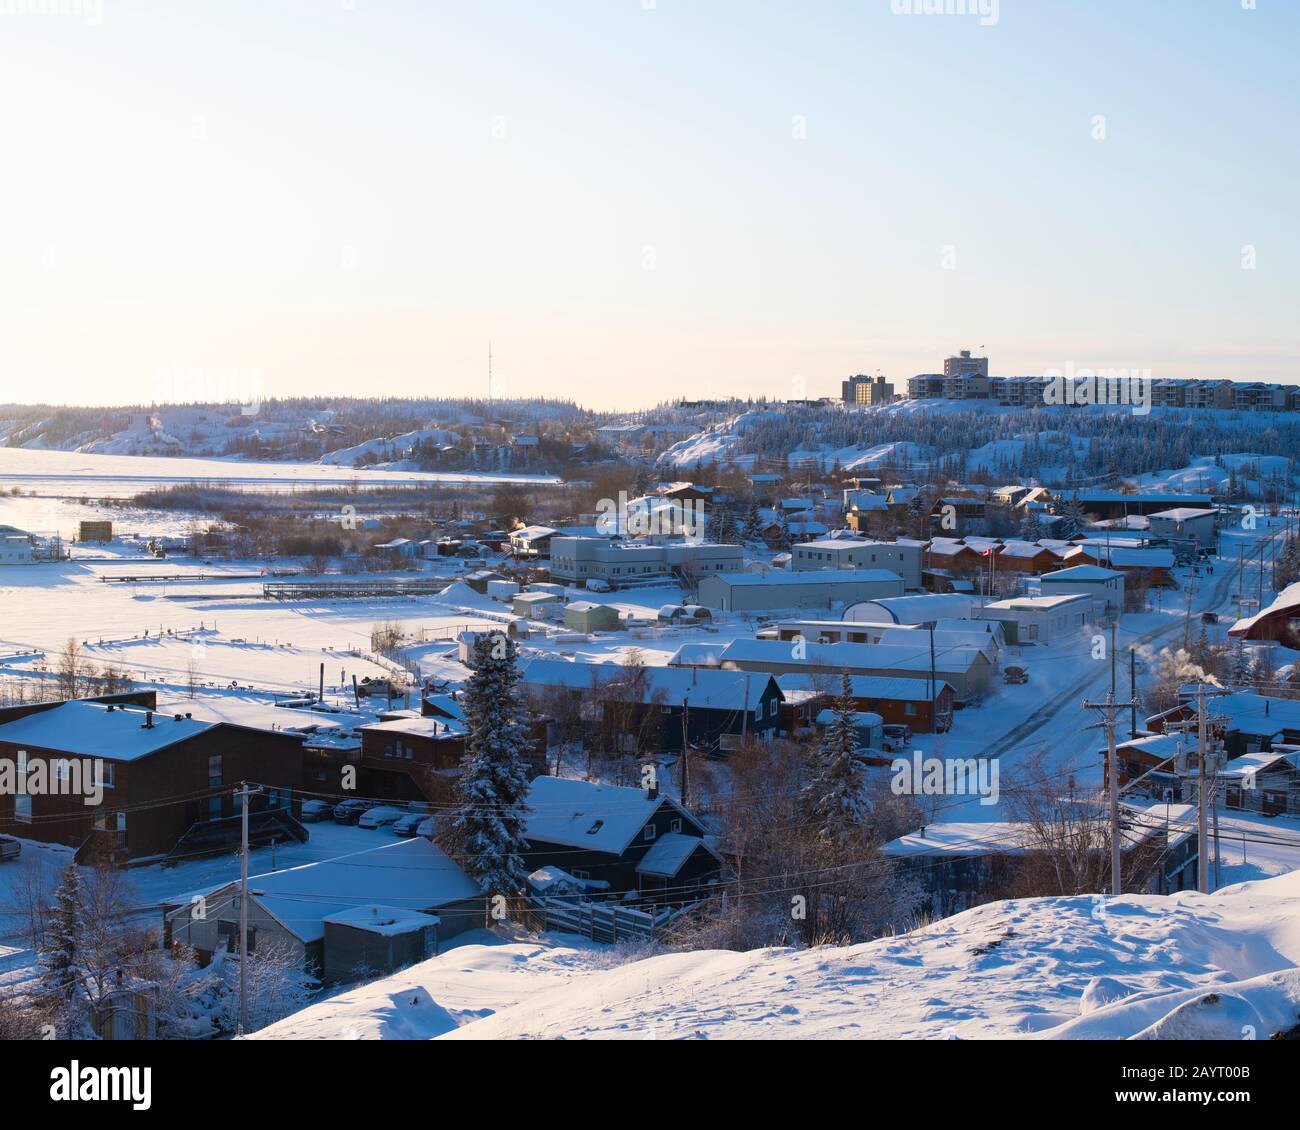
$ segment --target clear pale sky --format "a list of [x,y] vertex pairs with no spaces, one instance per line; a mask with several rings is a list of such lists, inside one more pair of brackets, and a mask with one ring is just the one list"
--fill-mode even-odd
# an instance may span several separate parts
[[[102,403],[150,401],[178,371],[218,392],[231,373],[256,374],[263,394],[483,394],[491,339],[500,394],[565,397],[593,407],[641,407],[676,395],[830,395],[848,373],[882,371],[901,383],[962,346],[987,352],[997,374],[1095,366],[1143,368],[1161,375],[1300,381],[1299,90],[1300,4],[1287,0],[1095,0],[1001,0],[996,25],[972,15],[895,15],[888,0],[723,3],[719,0],[425,0],[186,0],[182,3],[102,0],[48,0],[93,9],[83,15],[0,14],[0,146],[6,205],[0,213],[0,400]],[[1244,246],[1255,248],[1256,269],[1242,270]],[[0,0],[7,13],[40,0]]]

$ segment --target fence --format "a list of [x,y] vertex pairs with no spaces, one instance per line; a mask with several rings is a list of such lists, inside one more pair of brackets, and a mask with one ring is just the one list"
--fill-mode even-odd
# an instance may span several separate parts
[[362,599],[387,596],[402,597],[421,595],[436,595],[452,583],[453,578],[395,578],[391,580],[375,581],[270,582],[263,584],[263,596],[268,599],[285,600],[317,600]]
[[654,939],[670,924],[698,906],[699,902],[651,911],[603,903],[574,901],[558,898],[533,897],[519,900],[511,905],[511,916],[530,929],[538,932],[559,931],[577,934],[602,944],[614,944],[622,941]]

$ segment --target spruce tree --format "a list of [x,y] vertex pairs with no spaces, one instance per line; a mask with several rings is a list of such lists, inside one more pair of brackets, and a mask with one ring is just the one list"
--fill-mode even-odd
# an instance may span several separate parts
[[1061,521],[1058,527],[1058,537],[1066,541],[1081,533],[1086,522],[1086,518],[1081,505],[1076,499],[1072,499],[1065,503],[1060,512],[1061,516]]
[[75,863],[69,863],[65,869],[55,892],[55,901],[39,947],[40,981],[43,990],[54,1000],[60,1000],[66,1005],[72,998],[81,957],[81,943],[82,891],[79,869]]
[[866,774],[860,755],[854,723],[855,706],[852,698],[850,677],[846,672],[842,677],[841,692],[833,708],[833,718],[814,754],[811,776],[804,791],[808,814],[821,839],[842,845],[861,827],[872,808],[865,794]]
[[1026,507],[1020,524],[1019,535],[1025,542],[1038,542],[1042,536],[1041,526],[1037,512],[1030,508]]
[[472,672],[464,687],[463,705],[468,731],[459,792],[462,805],[453,824],[465,866],[487,894],[513,894],[522,889],[527,875],[524,862],[526,808],[529,783],[527,762],[530,742],[526,712],[518,690],[517,650],[513,640],[499,631],[476,637],[470,664]]
[[1240,638],[1233,637],[1229,676],[1235,690],[1247,685],[1249,681],[1251,670],[1251,661]]

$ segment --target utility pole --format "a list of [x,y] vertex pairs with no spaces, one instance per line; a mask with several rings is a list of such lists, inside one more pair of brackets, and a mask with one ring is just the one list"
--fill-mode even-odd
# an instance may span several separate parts
[[1118,616],[1111,620],[1110,629],[1110,695],[1112,700],[1116,692],[1116,642],[1117,624]]
[[1119,790],[1117,752],[1115,734],[1115,719],[1117,710],[1133,705],[1129,703],[1115,703],[1113,690],[1103,703],[1083,702],[1084,708],[1104,711],[1104,720],[1101,724],[1105,729],[1107,741],[1107,773],[1111,851],[1112,883],[1112,894],[1118,897],[1122,892],[1122,843],[1119,813]]
[[1208,843],[1206,796],[1207,766],[1207,733],[1204,694],[1204,682],[1198,684],[1197,696],[1198,725],[1198,781],[1197,798],[1198,820],[1198,892],[1205,894],[1209,893]]
[[251,787],[242,781],[235,795],[242,801],[241,824],[241,871],[239,933],[240,963],[239,970],[239,1034],[246,1033],[248,1024],[247,1001],[247,935],[249,824],[249,797],[262,791],[260,786]]
[[689,785],[689,739],[688,706],[689,692],[683,697],[682,718],[682,741],[681,764],[681,802],[684,807],[689,807],[688,791]]
[[[1215,781],[1212,791],[1212,816],[1214,847],[1214,886],[1217,891],[1220,885],[1220,878],[1221,856],[1217,794],[1218,788],[1217,771]],[[1216,771],[1217,769],[1217,756],[1216,758]]]
[[929,629],[930,673],[928,692],[930,698],[932,714],[934,707],[934,703],[936,692],[936,664],[934,630],[932,623]]
[[1135,649],[1131,646],[1129,650],[1130,668],[1130,709],[1131,713],[1130,724],[1130,740],[1136,739],[1138,735],[1136,724],[1136,707],[1137,703],[1135,663]]

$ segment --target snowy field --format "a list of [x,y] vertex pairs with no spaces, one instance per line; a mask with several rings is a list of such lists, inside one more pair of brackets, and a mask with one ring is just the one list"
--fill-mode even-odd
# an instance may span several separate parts
[[154,456],[105,455],[0,447],[0,484],[72,495],[115,496],[132,495],[149,486],[201,481],[258,489],[288,489],[310,485],[336,485],[357,482],[370,486],[427,484],[512,482],[546,484],[559,482],[555,477],[508,473],[388,471],[335,466],[330,464],[257,462],[248,460]]
[[844,948],[673,953],[611,964],[618,951],[594,954],[562,936],[539,941],[469,945],[310,1007],[256,1034],[255,1039],[346,1038],[572,1039],[917,1038],[1248,1038],[1291,1029],[1300,1011],[1300,871],[1284,877],[1230,887],[1211,895],[1077,897],[1014,900],[984,905],[908,934]]

